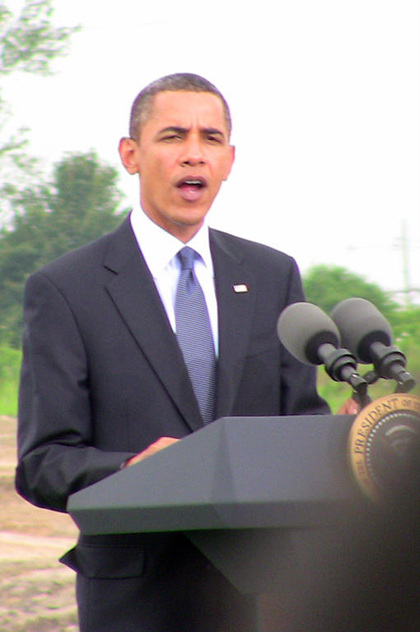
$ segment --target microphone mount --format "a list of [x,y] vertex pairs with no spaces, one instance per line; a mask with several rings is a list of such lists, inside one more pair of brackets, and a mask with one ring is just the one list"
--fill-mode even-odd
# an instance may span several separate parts
[[364,376],[367,382],[371,384],[382,378],[395,380],[397,384],[395,392],[407,393],[413,389],[415,385],[415,380],[405,368],[407,363],[405,355],[397,348],[392,346],[386,346],[380,342],[373,342],[370,348],[371,358],[375,369]]
[[324,364],[326,372],[334,381],[343,382],[347,382],[352,388],[354,394],[360,403],[363,408],[372,401],[368,394],[368,381],[357,372],[357,363],[355,358],[347,349],[341,348],[336,348],[332,343],[324,343],[318,348],[317,353],[320,363]]

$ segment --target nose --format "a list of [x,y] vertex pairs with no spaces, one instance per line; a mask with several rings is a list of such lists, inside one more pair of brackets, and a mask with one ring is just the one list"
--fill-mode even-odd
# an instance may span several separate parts
[[184,150],[182,156],[181,161],[183,165],[194,166],[206,163],[205,162],[205,155],[203,147],[200,139],[195,136],[190,136],[192,137],[187,138],[184,144],[183,149]]

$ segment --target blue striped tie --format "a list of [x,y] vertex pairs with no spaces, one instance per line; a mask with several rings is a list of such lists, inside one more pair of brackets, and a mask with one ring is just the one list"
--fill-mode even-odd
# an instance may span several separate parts
[[176,334],[190,377],[203,419],[205,424],[214,420],[215,384],[216,378],[216,360],[212,332],[205,297],[194,270],[194,260],[197,254],[191,247],[184,247],[177,255],[181,263],[181,271],[176,292],[175,305]]

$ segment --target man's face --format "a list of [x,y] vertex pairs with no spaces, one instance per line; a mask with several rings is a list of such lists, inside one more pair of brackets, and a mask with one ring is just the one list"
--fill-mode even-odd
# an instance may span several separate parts
[[222,181],[228,177],[234,160],[234,149],[229,143],[229,135],[221,100],[212,93],[202,92],[164,91],[155,96],[152,111],[142,127],[139,140],[123,139],[120,145],[120,152],[123,163],[130,173],[139,173],[141,186],[140,200],[144,212],[158,225],[186,243],[200,228],[220,188]]

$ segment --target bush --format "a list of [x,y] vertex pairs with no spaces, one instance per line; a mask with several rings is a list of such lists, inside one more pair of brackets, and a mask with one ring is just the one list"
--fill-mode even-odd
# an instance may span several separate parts
[[22,354],[21,351],[6,347],[0,347],[0,415],[13,416],[17,416],[17,410],[18,388],[20,367]]

